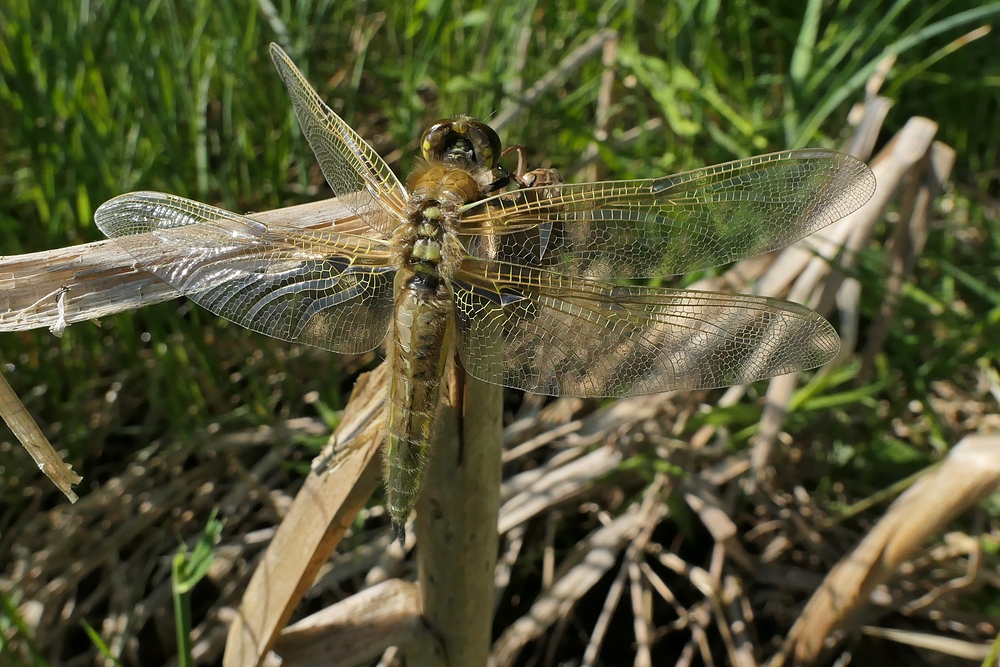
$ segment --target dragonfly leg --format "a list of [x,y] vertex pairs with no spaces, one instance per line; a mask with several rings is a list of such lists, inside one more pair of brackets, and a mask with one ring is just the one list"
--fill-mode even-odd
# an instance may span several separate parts
[[501,158],[512,152],[517,152],[517,165],[513,177],[515,181],[522,187],[526,187],[521,179],[525,175],[527,166],[527,153],[525,147],[520,144],[514,144],[506,147],[501,153]]

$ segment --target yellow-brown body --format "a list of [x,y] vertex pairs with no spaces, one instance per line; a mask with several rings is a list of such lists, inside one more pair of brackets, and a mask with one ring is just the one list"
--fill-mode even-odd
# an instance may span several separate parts
[[394,260],[397,270],[394,289],[395,305],[388,352],[390,374],[388,439],[385,459],[387,498],[395,539],[402,538],[404,525],[415,503],[429,446],[436,436],[438,414],[442,399],[442,379],[454,348],[455,328],[451,278],[466,252],[455,234],[460,206],[484,197],[490,186],[483,181],[489,176],[479,165],[452,160],[450,164],[428,162],[414,172],[407,183],[410,193],[409,222],[400,226],[393,235]]

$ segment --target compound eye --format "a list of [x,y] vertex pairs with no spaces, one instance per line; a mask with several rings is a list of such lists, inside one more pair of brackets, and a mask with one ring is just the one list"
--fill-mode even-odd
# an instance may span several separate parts
[[440,160],[445,153],[454,141],[454,137],[453,120],[447,119],[435,122],[425,130],[421,139],[421,152],[424,158],[429,161]]
[[424,158],[429,161],[443,160],[469,164],[477,164],[489,169],[495,168],[499,162],[501,144],[498,135],[490,126],[467,117],[458,117],[438,121],[431,125],[424,133],[421,139],[421,151]]
[[498,165],[501,152],[501,143],[498,135],[493,128],[484,123],[468,119],[467,124],[469,137],[472,142],[477,159],[491,170]]

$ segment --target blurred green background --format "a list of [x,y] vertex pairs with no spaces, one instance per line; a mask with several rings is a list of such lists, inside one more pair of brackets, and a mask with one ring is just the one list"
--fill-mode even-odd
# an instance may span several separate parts
[[[151,189],[178,194],[240,212],[263,210],[329,196],[268,56],[268,42],[282,44],[327,102],[402,173],[407,172],[421,129],[432,120],[464,112],[486,120],[508,106],[602,28],[615,28],[621,38],[607,119],[596,118],[602,68],[600,51],[529,105],[501,138],[526,145],[534,165],[553,165],[572,179],[594,158],[599,179],[652,176],[796,145],[839,146],[846,136],[845,117],[877,64],[888,52],[899,56],[881,91],[895,101],[882,136],[883,143],[913,115],[928,116],[942,126],[938,137],[958,150],[954,184],[880,358],[878,377],[864,387],[830,387],[819,398],[833,415],[823,436],[833,475],[876,490],[935,459],[963,435],[931,408],[938,383],[982,397],[982,372],[995,367],[1000,350],[1000,203],[1000,44],[995,34],[978,30],[1000,17],[1000,4],[970,0],[906,1],[681,0],[669,2],[479,2],[351,3],[328,0],[154,0],[145,4],[116,0],[0,0],[0,255],[18,254],[99,240],[91,215],[99,204],[128,190]],[[341,405],[352,381],[342,358],[252,335],[180,300],[90,324],[74,324],[60,340],[45,331],[4,335],[0,353],[6,376],[54,443],[86,478],[80,494],[118,472],[146,441],[222,426],[264,424]],[[27,506],[61,501],[5,429],[0,494],[6,526]],[[884,230],[860,262],[864,315],[871,316],[882,299]],[[723,416],[737,429],[755,422],[759,405]],[[923,405],[920,425],[902,435],[895,422],[913,420],[913,400]],[[596,134],[597,153],[585,159],[601,119],[608,132]]]

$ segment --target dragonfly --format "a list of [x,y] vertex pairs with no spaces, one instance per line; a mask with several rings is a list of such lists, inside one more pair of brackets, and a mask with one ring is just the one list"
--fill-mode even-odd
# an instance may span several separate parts
[[[386,495],[394,538],[400,539],[420,488],[422,471],[435,437],[447,363],[456,358],[468,375],[488,383],[551,396],[620,397],[668,391],[719,388],[822,366],[839,352],[839,337],[826,319],[802,305],[777,298],[646,286],[638,279],[683,274],[779,249],[859,209],[875,192],[875,177],[865,163],[840,152],[817,148],[783,151],[657,178],[568,184],[546,170],[513,173],[501,165],[501,141],[492,127],[464,116],[438,121],[422,133],[418,165],[403,184],[372,147],[326,105],[285,52],[272,43],[271,57],[289,92],[297,119],[332,191],[358,222],[352,232],[272,224],[169,194],[141,191],[110,199],[94,213],[97,226],[131,253],[137,264],[212,312],[255,332],[340,353],[364,353],[385,344],[390,373],[385,461]],[[145,234],[141,243],[127,241],[136,234]]]

